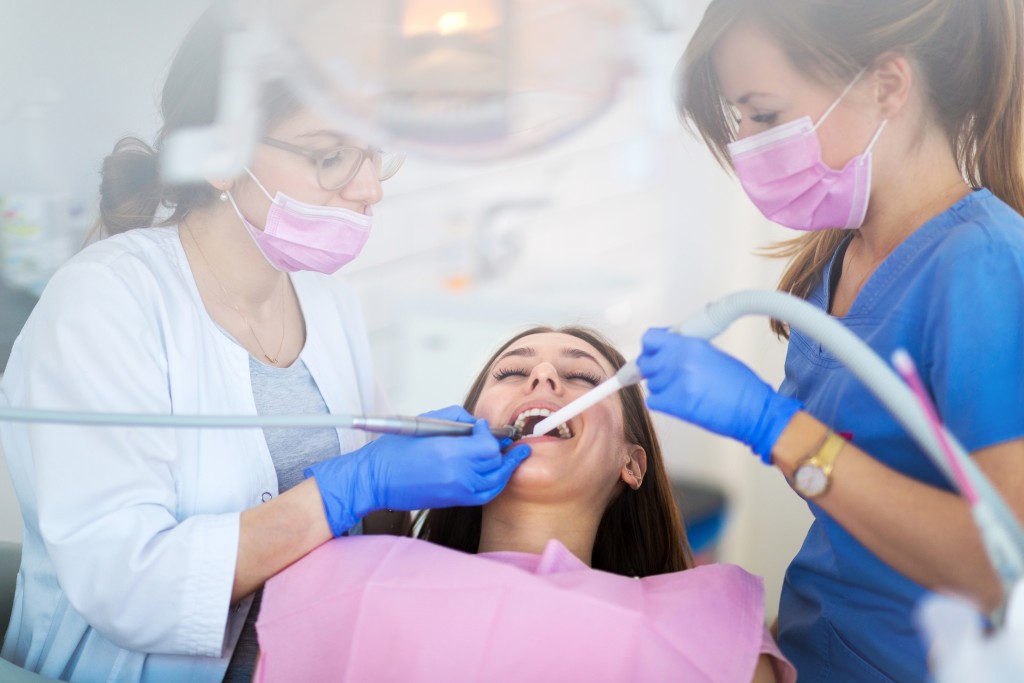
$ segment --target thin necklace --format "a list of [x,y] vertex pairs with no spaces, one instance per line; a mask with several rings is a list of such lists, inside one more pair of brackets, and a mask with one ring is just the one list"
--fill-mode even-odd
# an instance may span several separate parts
[[280,342],[275,356],[271,356],[266,350],[246,315],[242,311],[232,300],[227,291],[221,283],[189,225],[188,232],[208,270],[223,294],[223,302],[234,309],[243,320],[267,361],[276,366],[282,350],[285,334],[283,285],[278,287],[279,292],[281,328]]

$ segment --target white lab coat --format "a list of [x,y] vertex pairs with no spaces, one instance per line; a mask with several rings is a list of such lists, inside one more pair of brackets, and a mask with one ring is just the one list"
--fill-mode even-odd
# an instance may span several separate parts
[[[239,512],[278,494],[276,475],[261,429],[244,430],[93,427],[0,423],[0,434],[24,519],[24,552],[12,622],[1,655],[26,668],[75,680],[220,680],[247,610],[229,606],[239,538]],[[53,277],[14,347],[1,387],[11,406],[110,412],[256,414],[246,351],[225,336],[206,313],[174,227],[134,230],[93,245],[74,257]],[[315,274],[298,273],[291,276],[306,320],[307,340],[301,355],[332,413],[373,413],[380,409],[365,329],[356,300],[337,280]],[[353,431],[338,431],[342,453],[364,445],[365,437]]]

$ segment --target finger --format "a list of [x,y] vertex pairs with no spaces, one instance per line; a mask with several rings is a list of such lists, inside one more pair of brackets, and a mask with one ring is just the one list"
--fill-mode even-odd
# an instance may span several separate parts
[[682,419],[686,419],[679,413],[683,412],[682,406],[676,401],[671,400],[659,395],[651,395],[647,398],[646,403],[651,410],[667,414]]
[[494,490],[494,496],[502,489],[514,472],[517,467],[531,454],[531,449],[529,445],[525,444],[519,444],[508,451],[503,457],[499,466],[492,471],[484,475],[488,481],[488,485],[482,488]]
[[638,366],[647,381],[648,389],[653,393],[657,393],[669,387],[675,380],[681,370],[679,359],[662,354],[658,354],[651,357],[638,359]]
[[673,334],[666,328],[655,327],[647,330],[643,336],[642,341],[642,349],[645,354],[654,352],[662,347]]

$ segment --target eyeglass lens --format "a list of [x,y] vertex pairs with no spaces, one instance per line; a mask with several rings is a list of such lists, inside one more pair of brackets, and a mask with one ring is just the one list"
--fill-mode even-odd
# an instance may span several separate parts
[[358,172],[363,160],[369,155],[378,179],[382,181],[391,177],[401,165],[402,155],[381,151],[366,152],[356,147],[338,147],[326,153],[322,158],[318,167],[318,179],[321,186],[326,189],[338,189],[352,180]]

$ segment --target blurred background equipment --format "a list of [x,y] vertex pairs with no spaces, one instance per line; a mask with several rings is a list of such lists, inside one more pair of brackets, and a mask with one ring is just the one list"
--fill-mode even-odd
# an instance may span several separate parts
[[529,152],[579,129],[605,111],[617,97],[623,79],[631,73],[630,43],[633,20],[651,18],[623,0],[295,0],[288,2],[265,0],[237,0],[225,4],[229,24],[238,26],[225,48],[221,82],[223,94],[217,123],[208,129],[184,131],[168,141],[167,176],[185,180],[213,172],[235,171],[248,155],[258,124],[253,114],[261,80],[284,79],[305,102],[346,130],[369,141],[412,154],[449,160],[486,160]]

